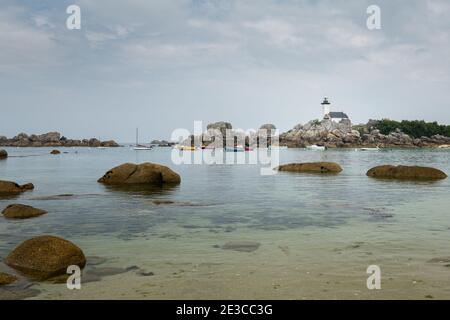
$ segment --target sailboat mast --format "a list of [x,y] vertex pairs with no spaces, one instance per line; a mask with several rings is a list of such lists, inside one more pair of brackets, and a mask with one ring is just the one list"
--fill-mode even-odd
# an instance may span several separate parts
[[138,144],[138,128],[136,128],[136,147]]

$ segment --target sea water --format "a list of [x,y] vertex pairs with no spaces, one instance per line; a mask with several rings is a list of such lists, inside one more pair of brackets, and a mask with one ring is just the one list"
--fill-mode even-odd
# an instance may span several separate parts
[[[65,153],[50,155],[50,148],[5,148],[11,157],[0,162],[0,179],[21,183],[33,182],[35,189],[13,198],[0,198],[0,210],[12,203],[21,203],[47,210],[47,214],[34,219],[18,220],[0,219],[0,256],[1,260],[22,241],[43,234],[60,236],[73,242],[80,247],[88,258],[85,283],[82,276],[80,290],[69,290],[65,283],[31,282],[25,286],[34,290],[28,297],[40,299],[264,299],[408,299],[450,299],[450,179],[434,182],[411,182],[373,179],[364,175],[369,168],[383,164],[425,165],[435,167],[450,174],[450,152],[443,150],[395,150],[359,152],[352,150],[311,151],[302,149],[280,150],[280,162],[334,161],[345,169],[339,175],[319,175],[282,172],[271,176],[261,175],[259,165],[174,165],[171,160],[171,149],[159,148],[149,151],[136,151],[126,147],[106,149],[86,148],[61,148]],[[180,174],[183,180],[179,186],[144,190],[112,188],[96,182],[108,169],[126,162],[140,163],[148,161],[167,165]],[[381,269],[381,290],[369,290],[366,285],[367,267],[375,264]],[[241,243],[247,241],[256,244],[249,251],[224,245],[228,243]],[[97,277],[88,277],[90,268]]]

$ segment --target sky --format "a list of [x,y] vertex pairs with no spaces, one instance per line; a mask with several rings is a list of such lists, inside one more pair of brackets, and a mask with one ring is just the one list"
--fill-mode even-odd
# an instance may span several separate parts
[[[369,119],[421,119],[450,124],[450,0],[411,0],[407,1],[377,0],[298,0],[239,0],[73,0],[65,1],[39,0],[0,0],[0,135],[11,137],[21,132],[38,134],[56,130],[70,138],[87,138],[114,139],[121,142],[134,141],[135,128],[139,127],[141,142],[170,137],[173,130],[180,127],[193,131],[193,121],[200,120],[205,124],[217,121],[230,121],[234,128],[255,129],[265,123],[273,123],[283,132],[298,124],[322,117],[321,100],[328,95],[333,111],[345,111],[354,123],[365,123]],[[73,3],[81,8],[81,30],[68,30],[66,8]],[[366,25],[368,5],[377,4],[381,10],[381,30],[369,30]]]

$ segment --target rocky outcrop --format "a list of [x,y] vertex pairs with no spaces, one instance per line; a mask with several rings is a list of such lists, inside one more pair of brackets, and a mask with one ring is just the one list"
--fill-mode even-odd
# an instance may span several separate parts
[[24,192],[25,191],[34,189],[34,185],[32,183],[28,183],[23,185],[20,185],[14,182],[0,180],[0,193],[7,193],[5,194],[11,193],[11,194]]
[[70,241],[58,237],[47,235],[43,235],[25,241],[16,248],[6,257],[5,262],[8,266],[17,270],[32,278],[37,278],[43,280],[59,275],[66,274],[67,267],[71,265],[76,265],[83,269],[86,263],[86,259],[82,250]]
[[98,180],[98,182],[111,185],[132,184],[147,184],[151,185],[172,184],[179,184],[181,180],[180,176],[169,168],[162,165],[151,163],[134,164],[132,163],[126,163],[111,169],[105,175]]
[[381,133],[376,127],[376,121],[370,120],[366,125],[355,125],[354,127],[348,119],[342,120],[338,123],[328,119],[311,121],[304,125],[299,124],[287,132],[280,135],[279,139],[281,145],[286,145],[292,147],[303,147],[314,144],[323,145],[329,148],[344,147],[354,148],[365,147],[396,148],[438,147],[442,145],[450,144],[450,137],[436,135],[429,137],[413,138],[399,129],[397,129],[387,135]]
[[18,280],[18,278],[16,276],[1,272],[0,273],[0,286],[3,285],[7,285],[12,283]]
[[105,147],[119,147],[119,144],[113,140],[107,140],[109,141],[104,141],[100,143],[100,146]]
[[400,179],[417,180],[429,180],[444,179],[448,176],[440,170],[433,168],[428,167],[410,166],[400,166],[384,165],[372,168],[367,172],[367,176],[378,178]]
[[20,133],[14,137],[9,139],[3,136],[0,137],[0,146],[27,147],[71,147],[75,146],[88,147],[97,147],[101,146],[110,147],[117,147],[119,146],[115,141],[111,140],[102,142],[95,138],[89,139],[78,140],[74,139],[68,139],[60,134],[59,132],[50,132],[45,134],[37,135],[33,134],[28,136],[26,133]]
[[265,124],[259,127],[261,128],[258,129],[263,130],[272,131],[276,130],[276,126],[273,124]]
[[333,121],[329,119],[325,119],[321,121],[315,120],[316,121],[311,121],[304,125],[299,124],[287,132],[280,135],[279,139],[281,145],[287,145],[293,147],[304,147],[309,145],[318,144],[331,148],[341,147],[348,145],[357,144],[360,140],[360,133],[357,131],[352,129],[352,125],[349,119],[342,119],[339,123]]
[[250,130],[246,131],[239,129],[233,129],[231,123],[225,122],[215,122],[217,123],[208,124],[205,132],[197,136],[191,136],[186,140],[181,142],[181,145],[188,146],[194,146],[198,147],[205,146],[220,148],[226,145],[230,146],[243,145],[253,147],[259,146],[260,141],[260,137],[267,138],[267,142],[263,144],[265,147],[272,144],[273,138],[275,137],[273,130],[277,130],[274,124],[265,124],[261,126],[259,130]]
[[212,123],[207,125],[207,130],[219,130],[222,134],[223,136],[224,134],[225,136],[227,128],[229,130],[233,129],[231,124],[232,123],[220,121],[222,122],[218,122]]
[[338,173],[342,171],[342,167],[339,164],[331,162],[316,162],[312,163],[294,163],[281,165],[275,169],[281,171],[294,172],[317,173]]
[[8,156],[8,152],[7,154],[6,150],[2,149],[0,149],[0,160],[2,159],[6,159]]
[[8,206],[2,211],[2,213],[5,218],[12,219],[24,219],[36,217],[40,216],[47,213],[47,211],[30,206],[21,204],[12,204]]

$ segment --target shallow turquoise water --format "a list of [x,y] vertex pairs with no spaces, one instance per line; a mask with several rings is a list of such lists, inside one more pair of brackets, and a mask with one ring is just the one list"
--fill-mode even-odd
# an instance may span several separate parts
[[[35,284],[41,292],[40,298],[266,298],[352,298],[356,297],[383,298],[423,298],[427,295],[437,298],[450,298],[447,284],[450,268],[440,264],[427,263],[430,258],[450,256],[450,179],[432,183],[381,181],[366,177],[364,172],[377,164],[408,164],[432,166],[450,173],[450,152],[433,150],[394,150],[375,152],[357,152],[350,150],[309,151],[300,149],[280,150],[280,162],[335,161],[345,169],[341,174],[322,176],[306,174],[279,173],[272,176],[262,176],[257,165],[173,165],[170,156],[171,150],[135,151],[125,147],[113,149],[66,148],[67,154],[51,155],[48,148],[7,148],[10,158],[0,162],[0,179],[35,184],[35,190],[11,199],[0,198],[0,209],[17,202],[45,209],[50,213],[38,218],[20,221],[0,220],[0,257],[4,257],[21,241],[40,234],[58,235],[77,243],[88,256],[102,256],[110,260],[104,265],[125,268],[133,265],[156,273],[150,277],[140,277],[132,272],[102,277],[100,282],[87,283],[79,292],[68,291],[62,284]],[[106,187],[96,182],[108,169],[124,162],[142,163],[147,161],[165,164],[181,174],[182,183],[174,188],[129,191]],[[378,263],[388,275],[383,289],[376,293],[365,288],[365,267]],[[228,241],[252,240],[262,245],[252,253],[224,250],[219,247]],[[153,204],[155,199],[172,200],[173,204]],[[50,197],[59,194],[74,194],[66,198]],[[102,283],[105,291],[94,283]]]

